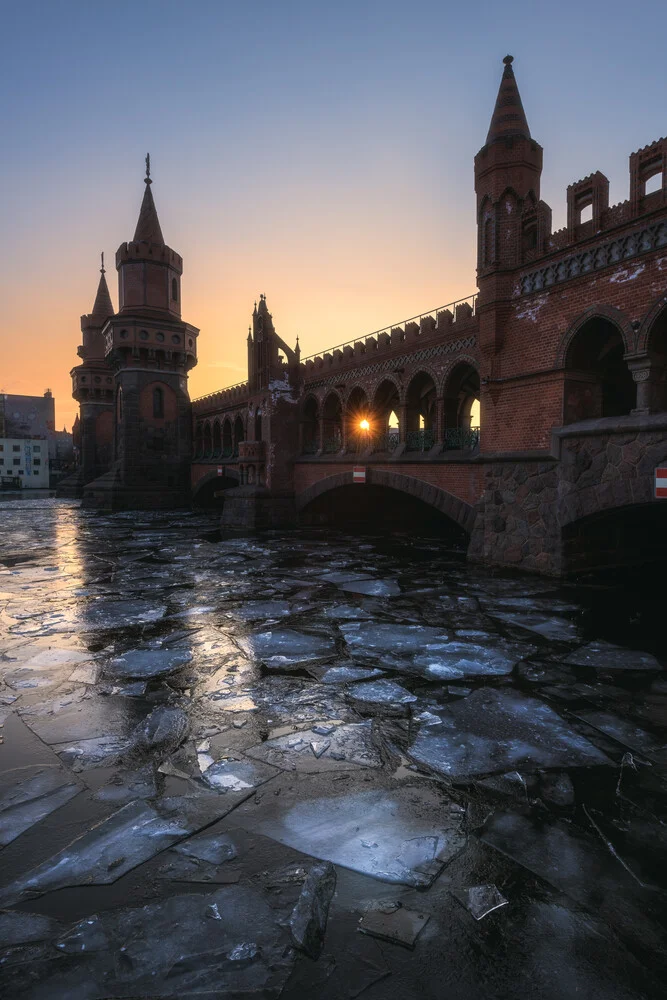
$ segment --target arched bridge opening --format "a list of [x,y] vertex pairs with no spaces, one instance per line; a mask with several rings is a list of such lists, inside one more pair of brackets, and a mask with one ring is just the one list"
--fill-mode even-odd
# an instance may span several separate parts
[[403,533],[439,538],[452,547],[466,551],[474,518],[473,508],[449,493],[408,476],[400,476],[372,471],[372,481],[360,485],[352,482],[350,473],[331,476],[306,490],[296,498],[300,525],[312,527],[329,527],[361,534],[380,534]]
[[193,488],[192,499],[192,506],[195,508],[222,511],[224,504],[224,498],[222,494],[225,490],[238,487],[239,483],[238,479],[226,474],[222,476],[215,471],[203,476]]
[[562,530],[562,563],[564,575],[574,577],[589,574],[618,573],[628,578],[629,571],[636,575],[639,585],[652,587],[664,577],[664,566],[667,559],[667,501],[655,501],[647,503],[627,505],[588,515],[565,525]]

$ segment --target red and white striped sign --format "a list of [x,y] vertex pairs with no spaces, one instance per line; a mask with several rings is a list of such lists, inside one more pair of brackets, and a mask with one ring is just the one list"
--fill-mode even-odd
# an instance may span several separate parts
[[655,498],[667,498],[667,467],[663,467],[661,468],[656,468],[655,473]]
[[218,476],[222,476],[223,474],[223,469],[222,467],[218,467],[217,470],[217,474]]
[[366,484],[366,467],[353,467],[353,483]]

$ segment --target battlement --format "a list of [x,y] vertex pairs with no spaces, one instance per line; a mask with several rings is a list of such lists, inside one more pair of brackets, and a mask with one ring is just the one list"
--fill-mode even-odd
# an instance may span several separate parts
[[233,408],[246,401],[249,395],[249,383],[245,381],[192,400],[193,413],[200,416],[210,412],[216,412],[228,408]]
[[475,322],[476,296],[471,296],[423,314],[412,317],[398,325],[386,327],[360,339],[341,344],[328,350],[306,358],[300,364],[300,374],[307,379],[332,370],[346,368],[390,353],[395,350],[405,351],[406,347],[420,344],[435,338],[467,331]]

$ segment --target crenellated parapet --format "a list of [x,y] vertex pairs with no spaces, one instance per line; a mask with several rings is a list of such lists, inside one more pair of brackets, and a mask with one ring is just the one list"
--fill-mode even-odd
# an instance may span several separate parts
[[248,382],[246,381],[197,398],[192,401],[193,414],[197,417],[201,417],[210,413],[217,413],[229,409],[233,409],[246,402],[249,396],[249,389]]
[[456,340],[476,327],[476,296],[471,296],[423,314],[412,317],[398,325],[390,326],[369,335],[363,340],[359,339],[338,345],[334,348],[302,360],[300,367],[301,377],[307,382],[333,372],[346,370],[387,359],[411,349],[417,350],[427,344],[447,338]]

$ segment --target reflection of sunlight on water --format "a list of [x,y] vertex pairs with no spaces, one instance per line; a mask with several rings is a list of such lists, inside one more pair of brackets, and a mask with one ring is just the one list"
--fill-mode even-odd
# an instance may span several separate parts
[[76,589],[85,586],[92,567],[88,567],[84,561],[78,533],[80,515],[78,510],[72,509],[68,511],[63,510],[57,511],[54,521],[54,546],[56,550],[54,554],[60,571],[65,573],[68,578],[68,589]]

